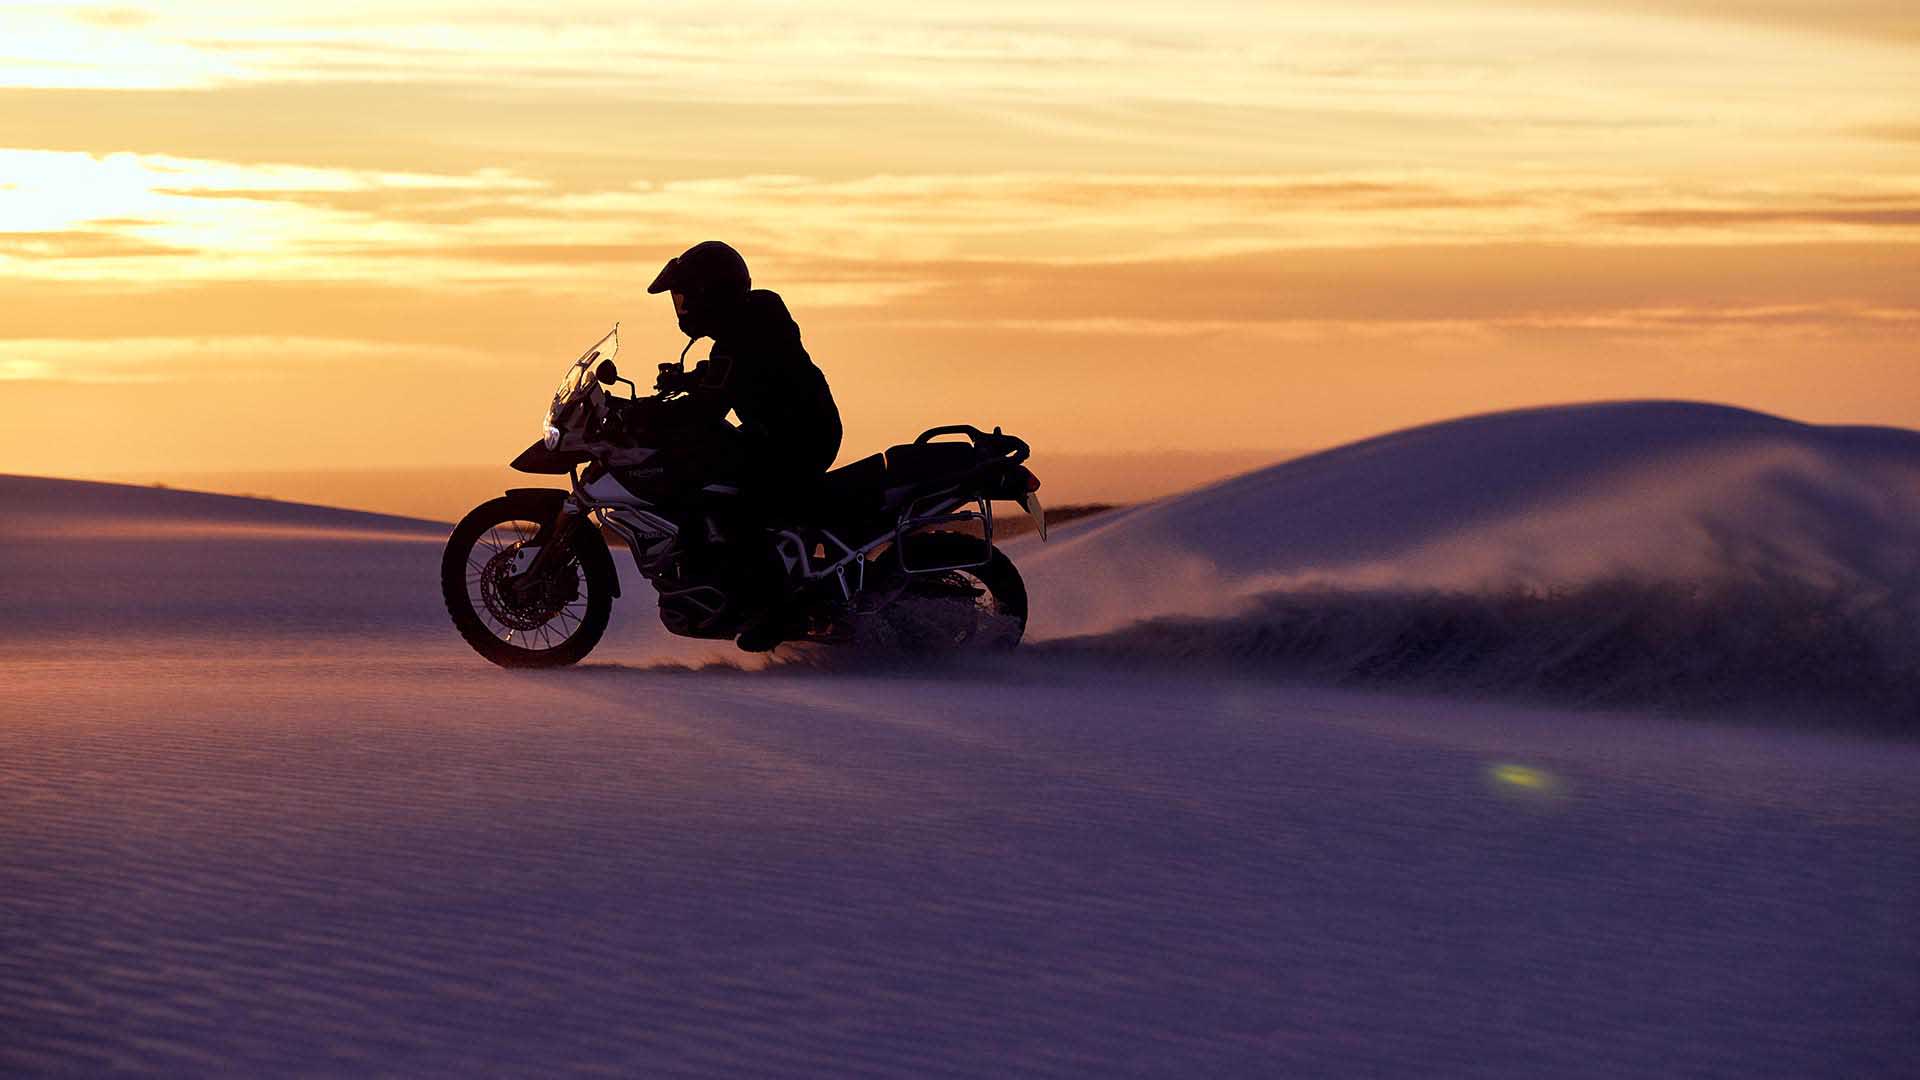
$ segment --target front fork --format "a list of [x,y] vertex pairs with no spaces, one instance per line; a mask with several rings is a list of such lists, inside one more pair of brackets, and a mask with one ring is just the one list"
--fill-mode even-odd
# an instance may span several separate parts
[[534,591],[544,579],[567,539],[585,516],[584,507],[570,494],[561,504],[558,514],[542,524],[534,536],[513,557],[513,572],[506,584],[509,589],[523,596]]

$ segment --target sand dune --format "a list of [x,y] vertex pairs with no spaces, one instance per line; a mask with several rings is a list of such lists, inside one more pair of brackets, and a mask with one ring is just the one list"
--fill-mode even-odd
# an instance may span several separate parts
[[13,656],[58,651],[113,652],[141,641],[218,643],[262,638],[344,633],[371,636],[426,633],[433,625],[434,569],[448,527],[430,522],[265,500],[94,483],[0,476],[0,606],[16,615],[0,622],[0,649]]
[[1654,582],[1763,573],[1869,589],[1912,587],[1920,542],[1920,432],[1877,428],[1817,427],[1723,406],[1672,402],[1631,402],[1530,410],[1470,418],[1398,432],[1257,471],[1190,493],[1098,519],[1098,525],[1030,557],[1024,565],[1052,594],[1045,615],[1058,630],[1082,631],[1150,615],[1215,608],[1221,601],[1296,582],[1481,588],[1521,584],[1567,585],[1621,575]]
[[[511,674],[479,661],[446,626],[434,579],[444,525],[255,500],[0,477],[0,1073],[543,1075],[593,1071],[652,1076],[1911,1075],[1920,973],[1920,746],[1829,729],[1832,682],[1775,726],[1729,726],[1635,712],[1486,705],[1481,694],[1537,695],[1572,656],[1617,676],[1651,670],[1607,632],[1658,624],[1659,598],[1713,578],[1781,597],[1879,596],[1795,625],[1853,627],[1874,650],[1906,633],[1914,434],[1821,429],[1701,406],[1635,405],[1511,414],[1391,435],[1071,529],[1057,546],[1017,541],[1040,618],[1034,649],[1006,664],[905,671],[663,669],[725,651],[666,637],[631,572],[607,642],[578,670]],[[1753,655],[1684,623],[1662,640],[1678,655]],[[1421,697],[1302,688],[1297,681],[1423,686]],[[1582,621],[1607,648],[1566,651],[1558,635]],[[1761,640],[1778,638],[1779,605],[1744,617]],[[1487,679],[1486,656],[1532,675]]]
[[1823,428],[1713,405],[1645,402],[1544,409],[1471,418],[1400,432],[1235,478],[1200,491],[1103,518],[1053,548],[1023,550],[1041,636],[1074,636],[1068,651],[1174,663],[1211,662],[1325,683],[1408,686],[1663,706],[1782,702],[1817,712],[1828,706],[1910,728],[1920,720],[1920,433],[1889,429]]
[[417,534],[439,530],[444,536],[445,526],[431,521],[269,499],[176,490],[168,488],[0,475],[0,512],[20,530],[61,529],[70,534],[89,524],[189,522],[200,525],[268,526],[278,528],[304,527]]

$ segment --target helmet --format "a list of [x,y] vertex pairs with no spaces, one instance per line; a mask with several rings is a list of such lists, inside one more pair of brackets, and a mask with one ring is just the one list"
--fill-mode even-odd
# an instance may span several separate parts
[[721,321],[745,298],[752,284],[745,260],[736,250],[723,242],[710,240],[694,245],[676,258],[669,260],[648,288],[649,295],[670,290],[686,299],[678,312],[680,328],[691,337],[709,336],[721,325]]

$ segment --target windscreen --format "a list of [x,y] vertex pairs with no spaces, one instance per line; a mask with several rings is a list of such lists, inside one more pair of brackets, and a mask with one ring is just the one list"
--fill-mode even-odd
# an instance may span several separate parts
[[601,361],[611,359],[618,351],[618,323],[612,330],[584,353],[568,369],[557,388],[550,413],[575,399],[592,383],[593,371]]

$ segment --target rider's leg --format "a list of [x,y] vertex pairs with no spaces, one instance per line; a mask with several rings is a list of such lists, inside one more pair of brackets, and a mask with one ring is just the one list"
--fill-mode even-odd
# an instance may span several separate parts
[[758,526],[750,530],[761,539],[754,549],[743,553],[748,559],[758,606],[743,626],[737,642],[744,651],[765,651],[806,632],[804,613],[797,601],[797,579],[779,555],[774,533],[780,528],[794,524],[796,510],[818,482],[825,468],[814,468],[808,457],[817,455],[774,454],[770,452],[750,455],[743,477],[743,504]]

